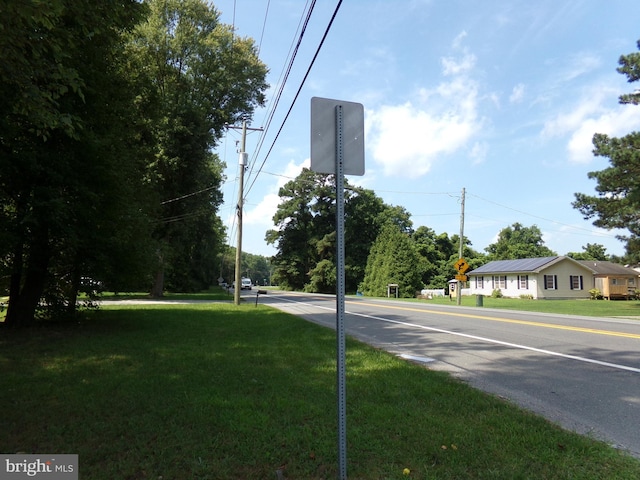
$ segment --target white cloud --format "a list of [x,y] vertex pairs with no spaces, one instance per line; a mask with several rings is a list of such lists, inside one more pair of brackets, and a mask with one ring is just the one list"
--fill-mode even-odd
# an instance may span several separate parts
[[264,225],[269,227],[273,227],[273,223],[272,219],[277,210],[277,207],[280,201],[280,197],[274,193],[269,193],[262,198],[259,204],[252,208],[245,211],[243,217],[243,225]]
[[461,33],[456,36],[452,44],[452,48],[457,49],[462,48],[462,43],[464,39],[465,39],[467,35],[467,31],[462,31]]
[[592,160],[593,156],[592,151],[593,147],[592,140],[594,133],[601,133],[613,136],[623,136],[631,132],[640,128],[640,112],[628,107],[620,106],[594,118],[585,119],[572,134],[567,145],[567,149],[570,161],[576,163],[587,163]]
[[476,61],[475,55],[466,52],[461,58],[453,57],[446,57],[441,59],[441,63],[443,68],[443,75],[447,76],[452,75],[459,75],[471,71],[475,65]]
[[576,78],[589,73],[601,66],[602,62],[600,58],[587,52],[580,52],[569,59],[567,66],[561,74],[560,81],[570,81]]
[[[374,161],[381,166],[385,175],[413,176],[426,174],[431,168],[432,164],[444,155],[450,154],[466,146],[480,128],[482,122],[478,114],[478,84],[469,75],[475,65],[475,56],[465,51],[461,56],[442,58],[442,75],[450,78],[433,88],[422,88],[409,100],[401,104],[387,105],[368,111],[367,122],[367,144]],[[464,32],[454,41],[454,47],[458,48],[460,40],[465,36]]]
[[521,83],[517,84],[519,85],[514,86],[514,87],[511,94],[509,98],[510,103],[514,104],[515,103],[519,103],[523,101],[524,95],[525,86]]
[[600,86],[590,89],[572,109],[558,114],[553,118],[546,122],[541,133],[543,138],[562,137],[568,136],[566,148],[569,161],[576,163],[588,163],[593,159],[592,148],[593,150],[592,138],[595,133],[601,133],[613,136],[622,136],[640,128],[640,111],[635,108],[617,104],[613,107],[605,108],[604,101],[616,95],[614,90]]
[[473,161],[474,165],[480,164],[484,162],[488,153],[489,147],[487,143],[483,142],[476,142],[471,149],[470,156]]
[[[248,225],[262,225],[273,229],[273,216],[276,212],[281,199],[278,194],[279,189],[288,182],[299,175],[304,167],[309,167],[310,163],[308,158],[300,163],[291,160],[285,167],[280,175],[273,177],[278,180],[268,189],[268,193],[263,197],[259,203],[251,208],[246,208],[243,217],[243,224]],[[249,207],[250,203],[248,198],[246,206]]]

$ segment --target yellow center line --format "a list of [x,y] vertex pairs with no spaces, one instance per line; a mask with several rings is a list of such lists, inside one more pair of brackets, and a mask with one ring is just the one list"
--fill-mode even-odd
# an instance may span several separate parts
[[548,323],[520,320],[511,319],[465,313],[447,312],[438,310],[420,309],[416,308],[395,306],[380,304],[375,304],[363,302],[346,302],[359,305],[380,307],[390,309],[416,312],[423,313],[429,313],[452,316],[473,318],[491,321],[540,327],[554,329],[611,336],[635,339],[640,339],[640,334],[636,334],[621,332],[588,328],[567,326]]

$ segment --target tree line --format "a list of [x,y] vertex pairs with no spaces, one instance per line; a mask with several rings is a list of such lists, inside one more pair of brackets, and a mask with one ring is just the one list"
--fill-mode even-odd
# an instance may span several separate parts
[[[385,295],[388,283],[399,284],[399,295],[410,297],[423,288],[446,288],[448,281],[457,273],[453,266],[459,255],[461,239],[457,235],[439,234],[425,226],[413,229],[409,213],[402,207],[386,205],[373,191],[351,186],[346,181],[345,208],[345,282],[347,291],[360,291],[372,295]],[[265,239],[279,250],[272,260],[275,281],[285,288],[330,293],[335,292],[335,230],[333,225],[335,214],[335,183],[331,177],[304,170],[301,175],[280,189],[281,203],[273,219],[276,228],[267,232]],[[594,155],[610,158],[611,166],[601,171],[589,172],[588,177],[597,181],[595,196],[576,192],[572,205],[596,226],[608,229],[619,228],[628,230],[629,234],[617,237],[626,245],[626,254],[620,258],[608,255],[603,245],[587,243],[581,252],[567,252],[568,256],[581,260],[604,260],[636,264],[640,262],[640,133],[633,132],[618,139],[597,133],[593,137]],[[468,238],[462,238],[463,255],[472,269],[492,260],[515,259],[558,255],[545,245],[539,227],[515,223],[499,231],[497,241],[486,248],[484,253],[474,250]],[[617,72],[627,76],[629,82],[640,81],[640,52],[620,56]],[[622,105],[639,105],[640,90],[618,97]]]
[[0,289],[9,295],[5,325],[30,325],[35,318],[68,315],[76,310],[77,291],[92,291],[98,282],[113,291],[143,289],[160,296],[165,289],[192,291],[207,287],[215,281],[217,256],[223,249],[225,231],[217,212],[222,201],[223,163],[212,151],[228,124],[250,118],[256,108],[264,104],[267,68],[259,59],[252,39],[235,37],[231,27],[220,22],[217,10],[205,0],[102,0],[53,0],[46,2],[4,1],[0,7],[0,253]]
[[[456,273],[454,265],[459,256],[460,236],[436,232],[425,225],[414,229],[409,212],[402,207],[387,205],[371,190],[350,185],[345,179],[345,289],[352,293],[359,291],[372,296],[386,295],[388,284],[397,284],[400,297],[412,297],[423,288],[436,289],[445,288]],[[266,241],[277,248],[277,253],[271,260],[274,281],[282,288],[312,292],[334,293],[336,288],[335,227],[335,179],[333,175],[316,173],[304,168],[300,175],[283,186],[279,192],[281,201],[274,217],[275,228],[267,232]],[[558,255],[544,244],[541,230],[535,225],[527,227],[518,222],[501,230],[496,241],[485,249],[486,253],[475,251],[468,237],[463,238],[463,255],[472,269],[492,260],[553,256]],[[581,252],[567,253],[576,259],[609,260],[605,247],[598,244],[587,244]]]
[[[5,325],[27,326],[37,318],[67,317],[77,310],[77,292],[92,292],[97,285],[115,291],[146,290],[159,297],[164,290],[195,291],[212,286],[224,271],[225,230],[219,215],[224,164],[213,151],[228,124],[250,119],[255,109],[264,105],[267,68],[259,59],[253,39],[236,37],[231,26],[220,23],[218,10],[206,0],[52,0],[45,2],[6,0],[0,6],[0,286],[0,294],[9,296]],[[441,288],[452,275],[460,239],[423,226],[415,229],[405,208],[385,204],[373,191],[347,184],[345,199],[346,290],[380,294],[387,283],[403,283],[403,296],[425,287]],[[335,189],[333,177],[306,171],[279,191],[282,200],[265,241],[276,246],[277,254],[269,260],[244,256],[244,268],[283,287],[318,292],[335,292]],[[601,228],[627,228],[625,262],[640,261],[640,136],[636,131],[622,138],[594,135],[594,154],[610,158],[611,167],[588,175],[597,181],[596,196],[577,194],[573,206]],[[543,243],[539,228],[516,223],[500,231],[499,240],[481,253],[474,250],[468,238],[463,239],[464,256],[473,268],[491,259],[553,255]],[[634,82],[640,79],[640,53],[620,56],[618,71]],[[575,258],[610,259],[601,245],[588,245]],[[620,96],[621,104],[638,105],[640,92]]]

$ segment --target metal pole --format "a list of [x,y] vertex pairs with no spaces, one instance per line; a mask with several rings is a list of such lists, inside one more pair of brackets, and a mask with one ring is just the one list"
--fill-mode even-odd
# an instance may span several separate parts
[[[461,197],[461,210],[460,227],[459,250],[459,259],[463,258],[463,249],[464,227],[464,221],[465,199],[465,189],[463,186]],[[457,287],[456,304],[461,306],[461,302],[462,292],[461,294],[462,286],[462,282],[457,280]]]
[[237,209],[238,227],[236,252],[235,269],[234,305],[239,305],[240,303],[241,279],[241,263],[242,241],[243,219],[243,202],[244,176],[248,155],[245,151],[246,145],[246,121],[243,121],[242,130],[242,136],[241,147],[239,155],[240,172],[239,179],[239,189]]
[[336,232],[337,236],[336,249],[336,320],[337,342],[337,383],[338,417],[338,434],[339,480],[347,480],[346,427],[346,348],[344,318],[345,306],[345,273],[344,258],[345,254],[344,237],[344,163],[343,124],[343,109],[342,105],[335,106],[336,130]]

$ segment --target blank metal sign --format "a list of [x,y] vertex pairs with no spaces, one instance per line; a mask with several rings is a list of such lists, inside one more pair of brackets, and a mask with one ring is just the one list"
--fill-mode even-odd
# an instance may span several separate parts
[[311,155],[310,162],[312,171],[319,173],[336,174],[336,106],[342,106],[343,114],[343,151],[344,171],[345,175],[355,175],[360,176],[364,175],[364,113],[363,104],[316,97],[311,97]]

